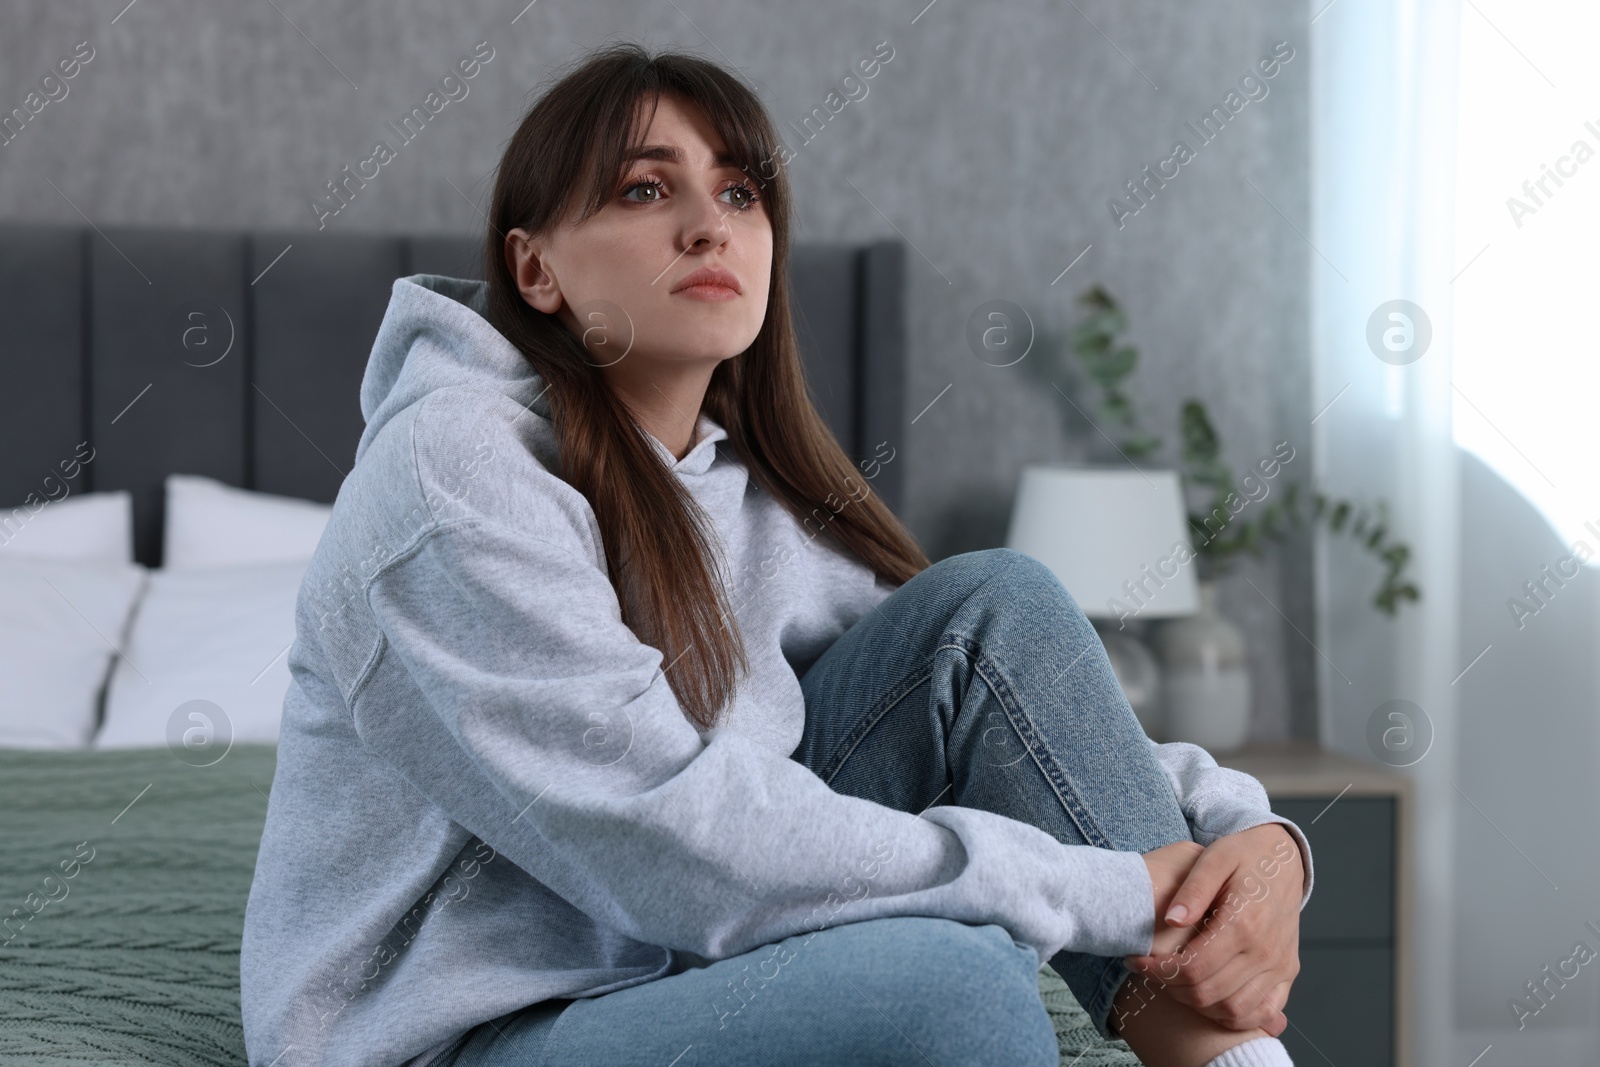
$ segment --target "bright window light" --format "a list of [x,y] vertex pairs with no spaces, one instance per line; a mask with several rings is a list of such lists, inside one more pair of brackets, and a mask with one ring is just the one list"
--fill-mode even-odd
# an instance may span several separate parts
[[1581,540],[1600,553],[1600,345],[1600,91],[1600,68],[1593,61],[1593,44],[1600,39],[1600,6],[1581,0],[1471,0],[1460,11],[1461,35],[1454,301],[1454,433],[1457,444],[1475,454],[1539,508],[1566,544]]

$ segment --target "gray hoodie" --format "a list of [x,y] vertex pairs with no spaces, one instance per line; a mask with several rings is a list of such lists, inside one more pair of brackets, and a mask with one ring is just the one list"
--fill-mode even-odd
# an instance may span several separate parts
[[[593,513],[584,497],[555,475],[558,443],[532,366],[488,321],[484,283],[422,274],[397,280],[360,388],[365,430],[299,594],[276,772],[242,936],[241,1001],[250,1064],[422,1065],[473,1025],[548,998],[598,995],[655,979],[682,961],[721,959],[833,923],[915,913],[1002,926],[1046,960],[1064,947],[1111,956],[1149,951],[1154,921],[1151,882],[1139,854],[1064,845],[1039,828],[983,810],[946,805],[915,815],[839,794],[793,759],[806,712],[798,679],[834,640],[893,591],[863,565],[812,534],[748,479],[718,424],[702,414],[695,443],[680,461],[656,441],[657,452],[711,516],[725,556],[725,580],[751,664],[715,728],[703,731],[685,717],[663,674],[663,656],[623,624]],[[1158,745],[1156,752],[1201,842],[1277,818],[1255,779],[1222,768],[1193,745]]]

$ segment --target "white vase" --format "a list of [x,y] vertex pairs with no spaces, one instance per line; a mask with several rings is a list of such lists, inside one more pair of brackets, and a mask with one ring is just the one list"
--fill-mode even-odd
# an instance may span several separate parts
[[1156,634],[1157,651],[1162,663],[1165,729],[1168,740],[1193,743],[1211,751],[1226,751],[1243,746],[1250,728],[1251,684],[1242,632],[1216,611],[1214,581],[1200,582],[1200,611],[1195,615],[1165,623]]

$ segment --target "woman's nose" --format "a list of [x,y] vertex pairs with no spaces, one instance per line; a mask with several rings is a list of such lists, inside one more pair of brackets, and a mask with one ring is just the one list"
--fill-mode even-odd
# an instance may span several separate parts
[[692,248],[703,241],[714,247],[725,242],[731,232],[726,222],[726,216],[733,210],[708,197],[685,209],[692,213],[685,223],[684,241],[687,248]]

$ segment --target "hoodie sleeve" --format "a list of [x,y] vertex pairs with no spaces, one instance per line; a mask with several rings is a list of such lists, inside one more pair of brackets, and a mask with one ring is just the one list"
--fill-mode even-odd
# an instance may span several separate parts
[[1001,926],[1047,959],[1063,948],[1109,956],[1145,953],[1151,944],[1155,911],[1151,883],[1141,855],[1063,843],[1030,824],[983,810],[945,805],[915,815],[835,792],[807,768],[728,731],[712,731],[708,742],[684,714],[662,672],[664,657],[623,623],[613,586],[589,554],[482,517],[441,523],[373,576],[366,597],[383,636],[371,660],[396,656],[424,699],[351,692],[358,732],[445,812],[583,912],[635,940],[720,959],[823,926],[884,916],[923,915]]

